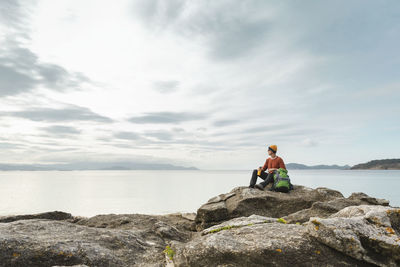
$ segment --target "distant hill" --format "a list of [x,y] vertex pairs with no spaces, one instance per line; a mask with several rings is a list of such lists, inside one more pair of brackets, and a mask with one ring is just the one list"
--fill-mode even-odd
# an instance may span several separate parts
[[309,170],[334,169],[346,170],[350,169],[350,166],[348,165],[343,166],[335,165],[318,165],[310,166],[302,164],[294,163],[290,163],[286,164],[287,169],[292,170],[290,169],[305,170]]
[[353,170],[360,170],[364,169],[368,170],[400,170],[400,159],[385,159],[381,160],[373,160],[366,163],[358,164],[356,165],[351,168]]
[[63,171],[86,170],[198,170],[194,167],[186,167],[169,164],[146,163],[124,162],[78,162],[80,163],[58,164],[0,164],[0,171]]

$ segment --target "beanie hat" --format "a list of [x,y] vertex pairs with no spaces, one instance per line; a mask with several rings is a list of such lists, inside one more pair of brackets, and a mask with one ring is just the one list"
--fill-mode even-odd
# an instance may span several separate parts
[[270,150],[275,153],[277,152],[277,146],[275,145],[270,145],[268,148],[268,150]]

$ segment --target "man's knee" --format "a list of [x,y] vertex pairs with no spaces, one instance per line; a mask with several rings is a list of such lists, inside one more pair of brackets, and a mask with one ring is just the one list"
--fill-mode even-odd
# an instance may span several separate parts
[[253,174],[257,174],[258,172],[257,168],[256,170],[255,168],[253,171]]

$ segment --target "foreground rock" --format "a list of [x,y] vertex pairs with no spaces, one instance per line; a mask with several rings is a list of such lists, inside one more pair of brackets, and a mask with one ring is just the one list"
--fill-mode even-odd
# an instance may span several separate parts
[[317,241],[308,235],[306,227],[294,224],[286,224],[280,223],[275,219],[260,216],[254,217],[247,217],[237,218],[219,225],[203,231],[203,235],[196,238],[186,244],[177,243],[173,243],[173,247],[176,251],[176,255],[174,259],[176,266],[189,266],[193,267],[208,266],[302,266],[370,266],[370,264],[362,262],[327,246]]
[[16,221],[20,220],[35,219],[41,219],[58,220],[62,220],[71,219],[72,215],[69,213],[67,213],[59,211],[54,211],[52,212],[48,212],[30,215],[26,215],[6,216],[0,217],[0,223],[4,223]]
[[172,240],[187,241],[191,234],[185,229],[190,221],[179,215],[158,216],[138,215],[103,215],[90,218],[70,218],[65,221],[48,220],[38,219],[20,220],[8,223],[0,223],[0,266],[66,266],[84,264],[91,266],[164,266],[165,258],[163,251],[167,243]]
[[108,215],[99,215],[89,218],[82,218],[76,217],[68,221],[81,225],[91,227],[130,230],[140,231],[144,235],[156,236],[162,238],[167,241],[170,240],[177,240],[184,241],[191,237],[191,231],[193,227],[194,214],[172,214],[160,216],[145,215],[139,214],[124,214],[120,215],[112,214]]
[[73,224],[66,222],[35,220],[26,220],[0,225],[0,256],[3,266],[42,266],[63,265],[86,264],[90,266],[129,266],[139,266],[145,263],[155,263],[164,261],[161,253],[165,245],[158,243],[154,243],[153,240],[147,240],[138,232],[126,230],[112,230],[86,227]]
[[400,266],[400,209],[374,205],[350,206],[324,219],[312,217],[306,225],[294,224],[285,224],[284,220],[253,215],[248,217],[236,218],[202,231],[202,235],[185,244],[179,243],[174,243],[176,251],[175,264],[179,266],[266,266],[300,266]]
[[0,217],[0,266],[100,266],[227,266],[350,266],[400,266],[400,209],[389,207],[389,201],[370,197],[362,193],[355,193],[346,199],[339,191],[323,188],[313,189],[297,185],[289,194],[245,188],[241,187],[211,199],[199,209],[197,214],[175,214],[156,216],[134,214],[108,215],[100,215],[89,218],[72,216],[62,212],[52,212],[30,215]]
[[309,234],[321,243],[356,259],[381,266],[400,266],[400,209],[389,208],[381,206],[364,206],[356,206],[348,207],[340,211],[326,219],[315,218],[311,218],[307,228]]
[[284,193],[270,191],[266,189],[262,191],[255,189],[244,187],[240,187],[233,189],[230,193],[220,195],[211,199],[205,204],[198,209],[195,221],[197,229],[201,230],[220,223],[223,221],[242,216],[249,216],[253,214],[277,218],[285,216],[301,210],[310,208],[314,202],[324,202],[340,198],[341,200],[344,196],[338,191],[325,188],[312,189],[304,186],[295,186],[295,189],[288,194]]
[[350,206],[369,205],[378,205],[387,206],[389,205],[389,201],[383,199],[379,199],[371,197],[363,193],[353,193],[350,197],[346,198],[337,198],[329,201],[323,202],[319,201],[312,204],[311,208],[302,210],[291,214],[283,218],[290,223],[294,223],[298,222],[302,223],[308,221],[310,217],[316,217],[325,218],[345,208]]

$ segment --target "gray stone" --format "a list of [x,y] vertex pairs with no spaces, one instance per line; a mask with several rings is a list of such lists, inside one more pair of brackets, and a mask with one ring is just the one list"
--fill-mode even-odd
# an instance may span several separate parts
[[163,251],[168,243],[172,240],[183,242],[189,239],[191,233],[185,229],[187,219],[177,215],[153,216],[132,214],[134,215],[102,215],[89,218],[71,218],[72,222],[64,221],[30,219],[0,224],[0,266],[50,266],[57,265],[66,266],[84,264],[90,266],[165,266],[165,258]]
[[202,231],[201,234],[204,235],[211,233],[217,232],[225,229],[226,228],[237,228],[245,226],[250,226],[255,224],[259,224],[276,222],[279,221],[275,218],[266,217],[257,215],[252,215],[248,217],[241,217],[235,218],[217,225],[213,226]]
[[51,211],[53,212],[48,212],[36,214],[23,215],[19,215],[7,216],[0,217],[0,223],[6,223],[20,220],[35,219],[39,219],[60,220],[64,220],[71,219],[72,217],[70,213],[67,213],[59,211]]
[[303,223],[308,221],[312,217],[326,218],[331,215],[345,208],[350,206],[369,205],[380,205],[387,206],[389,205],[389,201],[383,199],[379,199],[371,197],[363,193],[353,193],[350,197],[346,198],[338,198],[324,202],[319,201],[312,204],[311,208],[302,210],[288,215],[283,218],[289,223],[294,223],[298,222]]
[[358,260],[381,266],[400,266],[400,209],[374,205],[349,206],[325,219],[317,218],[311,218],[307,226],[307,230],[310,235],[320,242],[344,254],[352,257]]
[[[300,225],[277,223],[275,219],[258,216],[250,216],[252,217],[237,218],[203,231],[204,235],[197,236],[187,243],[172,242],[172,247],[176,252],[174,259],[175,266],[186,266],[195,267],[206,266],[210,267],[217,266],[320,266],[369,266],[369,265],[345,255],[314,240],[308,236],[306,227]],[[235,225],[235,227],[224,229],[227,225]],[[213,232],[212,229],[222,229]]]
[[186,218],[188,216],[177,213],[173,214],[159,216],[153,215],[131,214],[125,214],[115,215],[117,214],[99,215],[88,218],[75,218],[69,221],[77,224],[91,227],[102,228],[119,229],[140,231],[144,235],[149,235],[149,238],[156,235],[166,240],[182,240],[190,238],[190,232],[192,228],[193,220]]
[[364,202],[369,205],[376,205],[389,206],[389,201],[385,199],[382,199],[371,197],[366,194],[361,192],[356,192],[358,193],[353,193],[350,195],[348,199],[353,200],[360,201]]
[[272,192],[267,188],[263,191],[258,190],[245,187],[240,187],[233,189],[229,194],[223,194],[211,199],[205,204],[198,209],[195,221],[197,230],[202,230],[211,226],[236,217],[249,216],[253,214],[269,217],[279,218],[304,209],[310,208],[312,204],[318,201],[327,201],[339,198],[343,198],[343,195],[338,191],[325,188],[321,188],[313,189],[302,186],[295,186],[295,189],[289,193]]

